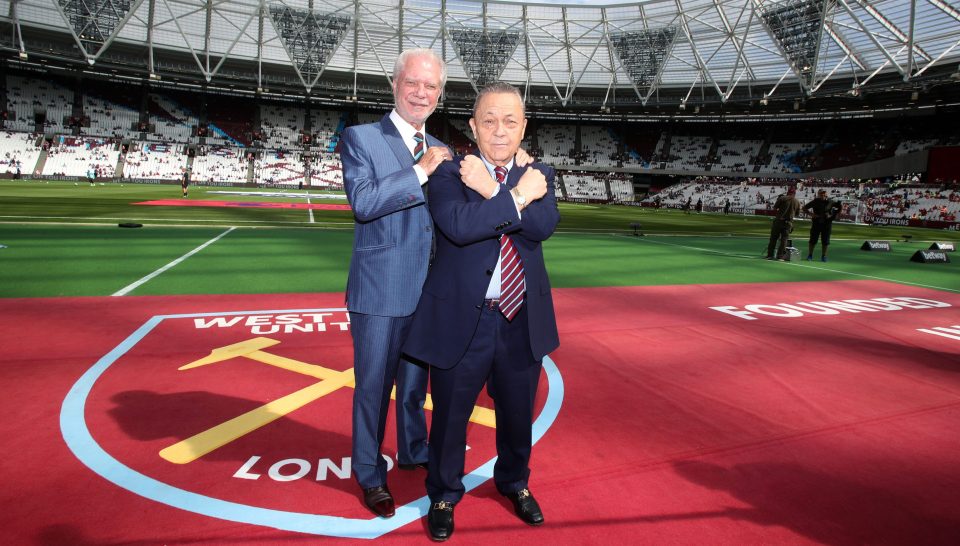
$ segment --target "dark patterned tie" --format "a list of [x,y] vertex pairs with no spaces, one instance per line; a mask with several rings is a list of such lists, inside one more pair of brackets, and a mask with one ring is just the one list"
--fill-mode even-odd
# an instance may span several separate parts
[[[499,309],[508,321],[512,321],[522,305],[525,291],[525,277],[521,258],[509,235],[501,235],[500,246],[501,278],[501,289]],[[503,185],[506,179],[507,170],[503,167],[496,167],[495,171],[497,182]],[[505,184],[501,189],[506,190]]]
[[422,133],[416,132],[414,136],[415,145],[413,153],[414,158],[415,162],[419,161],[422,157],[424,153],[424,137]]

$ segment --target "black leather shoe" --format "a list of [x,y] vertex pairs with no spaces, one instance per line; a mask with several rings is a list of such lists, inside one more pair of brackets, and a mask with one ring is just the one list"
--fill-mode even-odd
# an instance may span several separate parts
[[514,507],[515,512],[520,519],[526,523],[533,526],[537,526],[544,523],[544,518],[541,510],[537,502],[528,489],[523,489],[514,493],[504,495],[510,499]]
[[428,462],[419,462],[417,463],[412,463],[408,464],[404,463],[398,463],[398,468],[401,470],[410,471],[418,469],[422,469],[426,470],[428,467]]
[[392,517],[395,513],[395,502],[390,492],[385,485],[363,490],[364,498],[364,503],[375,515],[385,518]]
[[454,504],[444,501],[432,503],[428,512],[427,520],[427,524],[431,540],[439,542],[445,541],[451,537],[454,531],[454,518],[453,516]]

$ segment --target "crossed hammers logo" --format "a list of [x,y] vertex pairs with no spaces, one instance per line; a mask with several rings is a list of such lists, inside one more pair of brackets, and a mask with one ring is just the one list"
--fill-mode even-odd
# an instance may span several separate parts
[[[186,370],[217,363],[221,363],[234,358],[245,358],[304,375],[315,377],[321,381],[272,401],[163,449],[159,453],[162,458],[172,463],[181,464],[189,463],[314,401],[343,387],[355,387],[353,369],[338,371],[263,351],[281,342],[265,337],[259,337],[211,350],[210,355],[180,367],[178,370]],[[469,421],[495,429],[495,414],[492,409],[475,406]],[[428,394],[423,408],[432,410],[432,399]],[[395,400],[395,387],[390,397]]]

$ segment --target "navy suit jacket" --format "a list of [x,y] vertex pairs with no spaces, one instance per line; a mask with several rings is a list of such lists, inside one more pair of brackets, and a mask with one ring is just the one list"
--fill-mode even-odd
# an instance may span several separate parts
[[[413,167],[415,163],[410,152],[388,114],[379,122],[349,127],[343,131],[341,149],[345,191],[355,217],[354,241],[346,292],[348,311],[381,316],[400,317],[413,314],[429,265],[433,227],[429,212],[425,206],[424,193]],[[444,146],[442,142],[428,134],[424,136],[428,146]]]
[[437,229],[437,249],[403,350],[408,355],[439,368],[450,369],[461,360],[476,330],[483,300],[499,255],[499,235],[509,233],[522,259],[525,273],[527,317],[532,358],[538,360],[559,346],[550,285],[540,243],[551,236],[560,219],[554,192],[554,169],[539,163],[522,168],[515,165],[508,174],[507,187],[515,186],[527,168],[535,168],[544,173],[548,184],[547,195],[524,208],[519,221],[512,196],[502,189],[494,198],[486,199],[462,183],[459,173],[461,156],[440,165],[430,178],[429,208]]

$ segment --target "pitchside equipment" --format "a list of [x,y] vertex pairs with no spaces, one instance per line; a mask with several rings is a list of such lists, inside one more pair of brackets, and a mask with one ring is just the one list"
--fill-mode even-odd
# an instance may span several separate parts
[[861,250],[872,251],[879,251],[888,252],[892,250],[891,245],[889,241],[865,241],[860,248]]
[[946,252],[941,250],[917,250],[910,259],[912,262],[926,263],[950,263],[950,260]]
[[934,242],[929,248],[929,250],[934,250],[947,251],[951,252],[955,251],[955,244],[951,242]]

